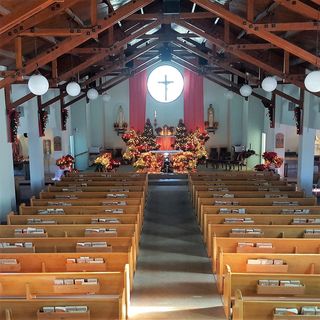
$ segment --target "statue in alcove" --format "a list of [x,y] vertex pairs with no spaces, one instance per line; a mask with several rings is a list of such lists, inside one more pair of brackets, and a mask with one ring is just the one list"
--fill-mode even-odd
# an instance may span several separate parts
[[212,105],[213,104],[210,104],[208,110],[208,120],[209,128],[213,128],[214,126],[214,109]]

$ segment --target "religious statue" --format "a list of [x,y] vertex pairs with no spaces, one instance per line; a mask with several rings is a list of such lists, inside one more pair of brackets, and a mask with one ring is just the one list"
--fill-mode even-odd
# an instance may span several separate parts
[[119,128],[123,128],[124,120],[124,114],[122,106],[120,106],[118,110],[117,122],[119,126]]
[[213,128],[214,126],[214,109],[212,105],[213,104],[210,104],[208,110],[208,120],[209,128]]
[[219,123],[214,121],[214,109],[212,105],[213,104],[210,104],[208,110],[208,119],[209,120],[205,121],[205,128],[208,132],[212,132],[215,133],[215,130],[218,129]]

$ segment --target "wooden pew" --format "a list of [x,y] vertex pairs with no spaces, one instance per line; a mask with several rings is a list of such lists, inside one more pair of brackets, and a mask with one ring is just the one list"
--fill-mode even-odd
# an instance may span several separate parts
[[316,319],[320,316],[309,317],[293,316],[274,317],[273,314],[274,308],[278,307],[291,308],[295,307],[300,308],[303,306],[315,306],[320,307],[320,299],[307,299],[303,298],[294,300],[286,298],[276,298],[260,299],[249,297],[242,296],[241,291],[237,290],[236,292],[234,305],[232,309],[233,311],[233,320],[282,320],[295,319],[299,320],[306,319]]
[[[109,299],[115,296],[122,302],[123,315],[124,319],[128,313],[128,309],[130,302],[130,290],[127,286],[128,269],[124,272],[98,272],[92,273],[80,272],[58,273],[38,273],[0,274],[0,305],[2,299],[18,299],[29,300],[50,299],[54,300],[59,299],[65,299],[65,304],[70,304],[69,299],[80,299],[84,305],[93,298],[105,299]],[[55,285],[54,282],[57,279],[97,279],[98,283],[90,285],[73,284],[67,285]]]
[[[227,237],[218,237],[215,233],[212,238],[212,270],[215,274],[217,267],[217,258],[218,252],[222,250],[223,252],[230,253],[242,252],[263,253],[269,252],[272,253],[305,253],[320,254],[320,246],[319,239],[295,238],[294,240],[291,238],[251,238],[249,237],[245,238],[241,237],[237,238],[235,237],[231,238]],[[266,242],[274,244],[272,249],[252,247],[254,248],[237,248],[239,242],[248,242],[256,244],[257,243]]]
[[[133,270],[130,264],[131,257],[129,252],[108,252],[70,253],[61,252],[57,253],[0,253],[0,259],[17,259],[18,264],[14,265],[0,265],[1,273],[19,273],[60,272],[118,272],[124,272],[125,268],[128,268],[129,274],[129,280],[128,287],[132,289]],[[83,256],[93,258],[103,258],[104,263],[100,264],[74,263],[67,263],[67,259],[72,258],[79,258]]]
[[[286,296],[288,300],[293,299],[297,297],[310,299],[311,298],[318,298],[320,295],[320,279],[319,275],[309,274],[286,274],[276,273],[272,274],[268,273],[263,273],[259,274],[255,273],[239,273],[233,272],[229,265],[226,265],[225,268],[223,286],[223,300],[225,312],[228,320],[229,318],[232,305],[232,301],[234,301],[235,293],[237,289],[241,291],[244,296],[249,296],[253,298],[268,300],[270,295],[274,299],[275,297]],[[258,281],[263,279],[274,280],[298,280],[306,287],[302,288],[285,288],[281,287],[269,288],[269,294],[258,293]]]
[[253,272],[247,269],[247,263],[248,259],[282,259],[286,264],[286,266],[282,266],[272,265],[271,266],[261,265],[256,266],[256,270],[260,269],[261,271],[255,271],[255,273],[271,273],[308,274],[320,274],[320,254],[299,254],[277,253],[227,253],[220,251],[218,256],[217,267],[217,284],[219,292],[222,292],[223,288],[223,282],[225,267],[228,264],[233,272],[242,273]]
[[147,185],[146,181],[139,181],[141,180],[133,181],[112,181],[104,180],[100,181],[88,180],[81,179],[79,182],[79,180],[71,181],[72,180],[65,181],[61,181],[55,182],[55,186],[58,187],[65,187],[69,188],[80,187],[105,187],[103,186],[115,188],[135,186],[140,186],[144,188],[146,192],[147,190]]
[[285,199],[282,201],[288,201],[292,198],[301,198],[305,197],[304,191],[236,191],[232,192],[216,191],[203,191],[201,192],[196,192],[195,201],[194,206],[198,214],[200,212],[200,208],[202,204],[209,204],[204,201],[210,198],[219,198],[223,201],[224,200],[230,200],[240,198],[265,198],[280,199],[278,200]]
[[145,188],[142,186],[117,186],[119,187],[111,186],[86,186],[66,187],[54,185],[53,187],[52,185],[47,187],[47,191],[50,192],[72,192],[76,191],[91,192],[138,192],[144,192]]
[[[201,223],[200,227],[203,233],[205,222],[208,218],[205,216],[210,215],[222,215],[225,213],[220,213],[220,209],[226,209],[230,211],[230,213],[226,213],[226,215],[230,215],[235,214],[241,217],[251,217],[251,215],[281,215],[285,216],[290,215],[298,215],[298,213],[294,213],[292,210],[301,211],[305,210],[304,217],[307,218],[309,214],[312,215],[316,215],[320,214],[320,206],[240,206],[223,206],[203,205],[201,211],[202,216]],[[232,213],[233,210],[238,210],[241,209],[244,213]],[[292,213],[287,214],[288,210],[291,210]]]
[[[67,300],[64,298],[49,299],[33,300],[9,299],[0,299],[0,320],[50,320],[48,319],[57,320],[66,319],[87,320],[126,320],[126,314],[125,295],[120,296],[113,296],[106,298],[92,298],[84,302],[76,298]],[[39,314],[39,310],[43,307],[48,306],[68,306],[87,306],[90,310],[89,314],[65,315],[64,313],[45,315],[42,313]]]
[[314,229],[309,226],[305,225],[263,225],[245,226],[242,224],[227,225],[225,224],[208,224],[208,234],[206,243],[208,256],[211,256],[212,250],[212,238],[215,233],[217,237],[243,237],[243,241],[251,235],[249,234],[240,234],[231,232],[233,228],[254,228],[261,229],[262,234],[258,236],[250,236],[252,237],[256,237],[257,240],[269,238],[304,238],[304,231],[307,229]]
[[[225,223],[225,219],[229,219],[248,218],[252,219],[253,223],[241,223],[245,228],[250,227],[254,228],[256,224],[261,225],[304,225],[308,228],[315,228],[320,227],[320,215],[304,215],[296,215],[274,214],[252,214],[248,217],[247,215],[243,214],[205,214],[203,221],[203,227],[202,229],[204,242],[207,242],[208,228],[209,224],[223,224],[228,225],[241,224],[238,222],[231,223],[229,222]],[[319,219],[319,222],[317,224],[313,223],[293,223],[293,219]]]
[[30,238],[26,239],[8,238],[4,239],[0,238],[0,243],[8,243],[12,244],[19,243],[32,243],[32,248],[25,247],[5,248],[0,248],[0,253],[46,253],[69,252],[78,252],[82,253],[87,252],[129,252],[133,257],[134,253],[133,252],[132,237],[101,237],[98,241],[103,241],[108,243],[108,247],[86,247],[76,246],[80,242],[97,242],[97,239],[93,237],[83,237],[75,238],[55,237],[53,238]]
[[266,191],[270,192],[291,191],[296,191],[296,186],[292,184],[288,185],[284,185],[273,187],[275,186],[268,186],[264,187],[251,185],[234,185],[220,186],[218,185],[212,186],[200,184],[200,185],[197,184],[193,186],[192,190],[192,200],[194,204],[198,193],[206,191],[209,192],[224,192],[243,191]]
[[291,198],[287,199],[275,198],[202,198],[200,201],[201,206],[199,212],[197,212],[198,222],[201,226],[203,220],[204,206],[208,205],[215,206],[222,208],[232,206],[235,208],[240,208],[248,206],[264,206],[291,207],[291,208],[299,206],[316,206],[316,197],[309,197],[307,198]]

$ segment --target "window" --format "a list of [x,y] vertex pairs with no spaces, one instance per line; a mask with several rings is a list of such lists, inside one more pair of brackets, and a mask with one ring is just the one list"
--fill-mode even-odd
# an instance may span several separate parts
[[181,94],[183,89],[184,83],[182,75],[177,69],[171,66],[167,65],[162,66],[158,67],[151,72],[148,78],[147,84],[148,90],[151,96],[156,100],[160,102],[167,103],[171,102],[177,99]]

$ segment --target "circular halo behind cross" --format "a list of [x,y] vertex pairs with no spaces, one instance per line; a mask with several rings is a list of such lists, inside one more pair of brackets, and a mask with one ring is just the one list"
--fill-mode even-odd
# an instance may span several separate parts
[[181,95],[183,88],[184,84],[184,80],[182,74],[175,68],[171,66],[167,65],[162,66],[158,67],[151,72],[148,78],[147,84],[148,90],[151,96],[156,100],[163,103],[168,103],[173,101],[177,99]]

